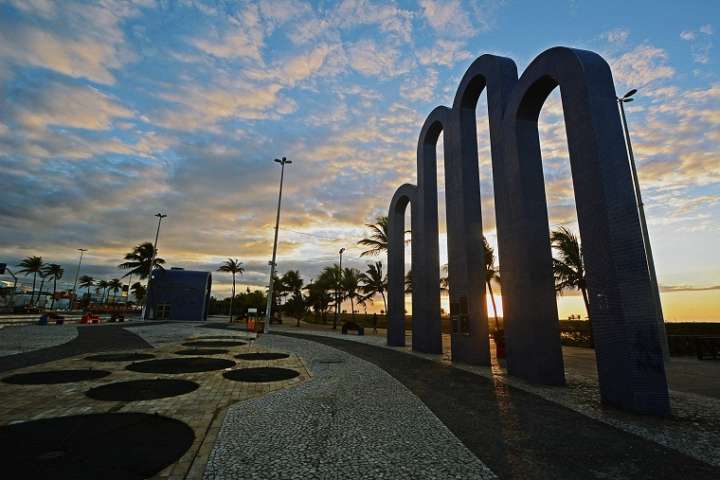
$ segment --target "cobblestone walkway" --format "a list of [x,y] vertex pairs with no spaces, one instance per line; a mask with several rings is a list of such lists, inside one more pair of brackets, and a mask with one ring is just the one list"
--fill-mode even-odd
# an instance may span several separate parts
[[78,333],[76,326],[70,325],[48,325],[44,326],[36,325],[25,325],[21,326],[9,326],[0,328],[0,357],[10,355],[41,349],[63,344],[77,337]]
[[261,337],[257,344],[265,350],[290,352],[304,359],[313,378],[299,386],[236,404],[229,409],[209,461],[205,476],[207,480],[236,479],[471,479],[497,478],[438,419],[421,401],[399,382],[376,366],[339,350],[312,342],[271,335]]
[[[301,360],[297,356],[271,361],[247,361],[234,358],[235,354],[259,351],[257,347],[249,345],[231,348],[227,354],[211,356],[235,361],[233,369],[263,366],[285,367],[300,372],[300,376],[293,379],[270,383],[245,383],[228,380],[222,377],[225,370],[183,374],[148,374],[129,371],[124,368],[131,362],[92,362],[85,359],[86,353],[54,360],[50,363],[15,370],[2,376],[51,370],[78,369],[93,369],[109,371],[109,375],[100,379],[53,385],[19,385],[0,383],[0,426],[13,423],[39,419],[98,413],[132,412],[156,414],[182,421],[194,430],[195,440],[190,448],[179,460],[159,474],[157,478],[166,478],[174,480],[202,478],[206,463],[227,406],[305,381],[309,376]],[[199,388],[189,393],[174,397],[130,402],[122,401],[100,401],[89,398],[84,394],[88,389],[117,382],[155,378],[187,380],[199,384]],[[182,338],[176,343],[166,342],[163,346],[150,351],[157,359],[189,357],[173,354],[184,347],[179,342]],[[112,438],[107,438],[107,448],[123,449],[123,445],[112,445]],[[94,326],[92,331],[99,332],[103,327]],[[171,330],[173,326],[153,327]],[[175,335],[180,337],[182,330],[177,330]]]
[[[420,398],[445,425],[480,459],[502,478],[545,479],[605,478],[628,479],[674,479],[679,478],[720,479],[720,469],[711,465],[716,459],[709,458],[712,452],[701,444],[695,447],[705,450],[704,462],[596,420],[578,412],[507,384],[413,355],[363,343],[326,337],[285,334],[333,347],[368,361],[385,370]],[[674,419],[656,420],[667,426],[666,435],[672,435]]]

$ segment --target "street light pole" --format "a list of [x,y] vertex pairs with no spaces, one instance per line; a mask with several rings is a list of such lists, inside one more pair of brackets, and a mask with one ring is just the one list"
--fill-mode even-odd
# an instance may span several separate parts
[[88,250],[86,249],[80,248],[77,249],[80,253],[79,261],[76,269],[76,273],[74,281],[73,292],[68,308],[68,311],[72,309],[73,303],[76,298],[76,293],[77,285],[79,277],[79,273],[84,253]]
[[154,262],[156,258],[158,241],[160,228],[162,220],[167,217],[167,214],[158,213],[154,216],[158,217],[158,224],[156,232],[155,240],[153,246],[153,250],[149,267],[147,290],[145,298],[143,315],[142,316],[143,320],[147,320],[147,302],[149,297],[151,280],[152,280],[152,274],[154,267]]
[[284,168],[286,164],[290,164],[293,162],[285,158],[287,157],[282,157],[282,159],[275,159],[273,160],[281,165],[281,172],[279,194],[277,208],[272,259],[269,263],[270,267],[270,276],[266,309],[266,316],[264,328],[264,333],[270,333],[270,323],[272,316],[272,301],[274,282],[276,262],[277,245],[281,206],[284,175]]
[[336,286],[335,297],[336,302],[335,315],[335,324],[333,328],[336,328],[340,312],[340,302],[338,296],[339,291],[341,284],[343,271],[342,268],[342,258],[343,254],[346,249],[344,247],[339,250],[339,276],[337,280],[339,284]]
[[651,287],[654,300],[657,319],[658,333],[664,360],[669,361],[669,349],[659,289],[649,235],[646,220],[637,171],[629,131],[624,108],[624,103],[633,101],[632,97],[637,91],[635,88],[626,93],[623,97],[617,99],[620,109],[625,138],[631,167],[631,172],[633,179],[641,230],[649,274],[651,281]]

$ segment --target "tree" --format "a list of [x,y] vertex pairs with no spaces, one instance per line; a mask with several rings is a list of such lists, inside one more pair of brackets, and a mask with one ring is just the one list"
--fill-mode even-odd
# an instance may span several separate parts
[[[118,267],[125,270],[130,270],[122,278],[132,275],[138,275],[141,280],[149,277],[151,271],[150,264],[152,260],[154,247],[151,242],[145,242],[134,247],[132,251],[125,255],[126,262],[121,263]],[[155,257],[152,267],[164,268],[161,266],[165,263],[164,259]]]
[[383,276],[383,266],[382,262],[378,261],[373,264],[367,264],[367,271],[360,276],[360,289],[364,296],[363,299],[372,299],[374,296],[379,294],[382,298],[385,312],[387,312],[387,303],[385,293],[387,289],[387,276]]
[[147,291],[146,287],[139,282],[137,282],[132,285],[130,289],[136,299],[138,303],[142,303],[146,295]]
[[57,288],[57,281],[63,277],[64,273],[64,269],[58,264],[49,264],[45,266],[43,270],[46,277],[50,277],[53,281],[53,294],[50,308],[53,309],[54,307]]
[[332,296],[330,292],[334,287],[334,284],[330,282],[328,276],[321,275],[317,281],[312,282],[305,287],[308,292],[307,303],[313,308],[314,312],[322,318],[324,323],[326,320],[326,313],[332,301]]
[[341,287],[345,297],[350,300],[351,306],[351,315],[355,314],[354,305],[359,296],[360,280],[361,272],[355,268],[345,268],[344,270],[341,281]]
[[101,295],[101,303],[105,303],[105,294],[107,291],[109,285],[108,281],[103,279],[96,282],[95,285],[96,289],[95,289],[97,294],[98,293],[102,292]]
[[370,236],[359,241],[357,244],[369,248],[360,254],[360,256],[375,256],[387,251],[389,235],[389,218],[386,216],[378,216],[376,219],[374,224],[365,224],[370,230]]
[[115,297],[117,297],[117,293],[121,290],[123,286],[122,282],[118,279],[113,279],[108,282],[108,292],[111,291],[113,292]]
[[21,268],[18,272],[18,274],[23,274],[27,276],[31,274],[33,275],[33,283],[30,302],[32,304],[34,300],[37,274],[41,274],[44,265],[41,257],[37,256],[31,256],[33,257],[28,257],[21,261],[17,266]]
[[238,274],[242,275],[245,270],[242,266],[242,262],[240,262],[236,259],[228,258],[218,269],[219,272],[232,273],[232,292],[230,302],[230,308],[229,312],[230,322],[232,322],[233,308],[233,304],[235,296],[236,288],[236,275]]
[[285,305],[285,309],[289,315],[296,318],[296,326],[299,327],[301,318],[303,318],[307,310],[307,299],[303,297],[302,293],[299,291],[295,291],[292,295],[290,299]]
[[335,290],[334,300],[335,310],[336,312],[333,321],[333,329],[337,329],[337,321],[340,310],[340,306],[343,300],[342,283],[342,273],[343,273],[338,264],[334,264],[333,266],[328,266],[324,268],[320,276],[320,281],[329,286]]
[[87,294],[89,298],[90,296],[90,288],[94,286],[95,284],[95,280],[92,276],[84,275],[80,277],[79,282],[79,286],[82,288],[87,288]]
[[492,287],[492,281],[500,282],[499,269],[495,267],[495,254],[494,250],[490,245],[485,237],[483,237],[484,260],[485,264],[485,279],[493,308],[495,321],[496,331],[500,331],[499,319],[498,316],[496,303]]
[[[550,237],[551,245],[557,254],[557,257],[553,257],[553,269],[555,281],[555,289],[557,294],[561,294],[566,290],[579,290],[582,295],[589,321],[591,322],[589,310],[589,302],[587,292],[586,276],[582,248],[576,235],[567,228],[562,226],[551,232]],[[593,343],[592,332],[592,323],[590,323],[590,338],[591,346]]]

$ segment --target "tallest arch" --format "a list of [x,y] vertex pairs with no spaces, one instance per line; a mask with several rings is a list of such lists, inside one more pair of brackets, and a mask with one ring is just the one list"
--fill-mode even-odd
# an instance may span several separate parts
[[589,51],[558,47],[543,52],[531,63],[518,81],[507,106],[503,122],[505,150],[504,184],[507,189],[504,208],[502,260],[503,297],[512,307],[506,321],[509,373],[542,383],[564,383],[564,378],[548,226],[548,217],[538,129],[538,116],[547,97],[554,88],[560,88],[583,255],[586,270],[600,389],[603,401],[631,411],[663,415],[669,413],[669,400],[664,365],[657,328],[655,308],[630,169],[616,101],[616,94],[610,68],[601,56]]

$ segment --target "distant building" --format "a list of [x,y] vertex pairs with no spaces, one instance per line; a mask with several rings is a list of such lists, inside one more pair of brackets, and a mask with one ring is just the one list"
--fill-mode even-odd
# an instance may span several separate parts
[[146,320],[164,320],[201,321],[207,320],[212,280],[210,272],[188,271],[177,268],[167,270],[157,270],[153,273],[147,297],[147,311]]

